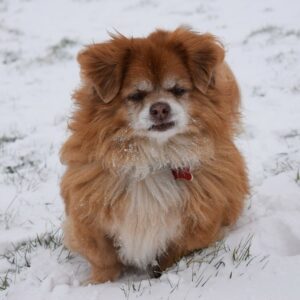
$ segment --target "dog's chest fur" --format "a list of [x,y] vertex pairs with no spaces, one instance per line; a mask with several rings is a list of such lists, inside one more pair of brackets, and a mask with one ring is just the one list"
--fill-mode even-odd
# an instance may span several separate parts
[[145,268],[150,264],[154,262],[157,256],[161,255],[167,249],[169,242],[179,237],[181,233],[181,225],[180,210],[183,204],[184,184],[179,182],[174,179],[170,169],[164,169],[148,175],[141,180],[134,180],[130,183],[128,191],[127,207],[118,223],[114,225],[111,232],[114,238],[115,243],[119,250],[119,256],[122,262],[126,264],[138,266],[140,268]]

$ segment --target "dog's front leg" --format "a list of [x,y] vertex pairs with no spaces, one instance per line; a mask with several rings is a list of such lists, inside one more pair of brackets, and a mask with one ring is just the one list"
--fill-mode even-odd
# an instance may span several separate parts
[[87,227],[82,224],[75,224],[69,216],[68,219],[65,223],[64,227],[65,241],[66,246],[71,250],[77,252],[86,258],[90,262],[92,270],[90,278],[85,283],[103,283],[103,282],[116,280],[119,276],[123,267],[118,258],[116,250],[111,239],[106,236],[101,230]]

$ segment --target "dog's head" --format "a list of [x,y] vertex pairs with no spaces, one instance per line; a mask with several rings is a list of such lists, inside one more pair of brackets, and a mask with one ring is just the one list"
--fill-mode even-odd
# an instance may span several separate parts
[[[130,39],[120,35],[113,36],[109,42],[89,46],[79,54],[78,60],[80,64],[84,81],[94,92],[99,102],[95,107],[99,112],[99,118],[103,109],[103,119],[108,108],[113,110],[115,114],[109,114],[110,127],[121,124],[114,121],[114,117],[123,117],[123,126],[127,126],[133,135],[165,141],[175,135],[191,130],[195,123],[204,128],[212,120],[205,120],[214,117],[208,114],[213,112],[214,99],[210,99],[212,95],[211,91],[215,89],[217,72],[218,67],[222,64],[224,57],[224,50],[215,37],[209,34],[197,34],[185,28],[180,28],[173,32],[169,32],[158,30],[146,38],[134,38]],[[197,113],[202,115],[202,119]]]
[[[69,150],[78,148],[83,158],[89,156],[88,160],[103,159],[104,153],[114,156],[111,160],[117,161],[119,155],[124,156],[127,148],[137,147],[139,153],[146,152],[138,145],[146,145],[148,154],[154,149],[169,149],[165,145],[171,146],[174,151],[180,146],[184,149],[191,148],[190,153],[199,152],[199,145],[207,141],[214,143],[217,139],[225,140],[231,137],[235,130],[235,124],[238,119],[239,92],[234,78],[230,70],[224,61],[224,49],[215,37],[209,34],[198,34],[186,28],[179,28],[172,32],[158,30],[144,38],[127,38],[121,35],[112,35],[112,39],[104,43],[90,45],[79,54],[78,59],[81,69],[83,84],[77,91],[74,96],[80,108],[75,115],[70,127],[76,134],[68,143]],[[181,150],[177,157],[190,156],[185,150]],[[161,152],[152,156],[157,158],[162,156]]]

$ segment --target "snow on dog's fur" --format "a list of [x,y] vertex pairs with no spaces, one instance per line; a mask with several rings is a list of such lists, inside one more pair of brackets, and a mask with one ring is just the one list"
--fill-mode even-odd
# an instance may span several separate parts
[[[102,282],[116,279],[127,264],[146,269],[157,261],[161,270],[170,266],[181,257],[196,249],[206,247],[217,239],[223,226],[233,224],[240,214],[245,196],[248,192],[248,185],[244,162],[233,142],[239,124],[239,91],[234,77],[224,60],[224,50],[216,38],[209,34],[198,34],[186,28],[180,28],[172,32],[158,30],[145,38],[129,38],[119,35],[104,43],[90,45],[78,55],[82,76],[82,85],[73,95],[78,107],[70,124],[71,135],[62,148],[62,161],[68,166],[61,184],[62,193],[66,207],[65,242],[68,247],[86,257],[92,265],[91,282]],[[186,169],[193,175],[193,180],[176,179],[171,171]]]

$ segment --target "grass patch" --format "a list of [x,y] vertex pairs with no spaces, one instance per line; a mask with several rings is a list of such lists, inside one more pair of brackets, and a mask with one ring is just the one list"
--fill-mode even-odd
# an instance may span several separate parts
[[[120,284],[120,288],[124,294],[125,299],[142,297],[143,293],[150,293],[153,285],[156,285],[168,283],[170,287],[170,295],[181,286],[182,278],[191,282],[192,288],[199,289],[203,288],[217,277],[227,278],[230,279],[241,276],[248,272],[249,265],[258,264],[263,266],[259,269],[264,269],[268,262],[268,256],[254,256],[251,252],[251,248],[253,237],[254,236],[250,235],[243,239],[235,246],[229,246],[224,240],[217,242],[214,246],[197,251],[185,257],[170,269],[163,273],[162,277],[158,279],[150,278],[145,274],[142,279],[138,280],[135,273],[133,278],[129,276],[125,283]],[[63,236],[61,230],[58,230],[38,235],[34,238],[12,246],[12,249],[0,256],[0,259],[6,260],[9,264],[10,268],[0,276],[0,290],[4,291],[15,281],[16,275],[26,268],[31,267],[31,259],[38,248],[50,249],[52,252],[56,251],[55,256],[59,263],[65,262],[73,258],[70,251],[63,247]]]
[[281,27],[269,25],[270,26],[265,26],[253,31],[249,33],[245,39],[244,38],[243,44],[248,44],[249,40],[257,36],[266,35],[268,36],[268,41],[270,42],[271,41],[272,42],[276,40],[292,36],[298,39],[300,38],[300,30],[287,30]]
[[300,171],[299,168],[296,174],[295,182],[298,184],[300,183]]
[[0,277],[0,291],[4,291],[5,290],[9,287],[11,279],[10,280],[8,276],[9,272],[6,272],[6,274],[4,276]]
[[68,60],[73,59],[73,55],[71,51],[73,47],[77,46],[78,42],[75,40],[68,38],[62,38],[60,41],[47,49],[47,54],[43,57],[41,57],[37,58],[37,62],[42,63],[46,63],[51,64],[57,61]]
[[8,136],[4,135],[0,137],[0,146],[2,146],[9,143],[14,143],[14,142],[23,138],[22,136],[16,135]]
[[[223,240],[208,248],[193,252],[192,254],[183,258],[174,266],[163,273],[161,278],[155,279],[140,280],[128,279],[126,283],[122,284],[120,287],[124,294],[125,299],[142,297],[143,293],[150,293],[152,285],[156,284],[160,281],[164,281],[168,283],[170,287],[170,295],[177,289],[181,283],[181,278],[185,278],[185,280],[191,280],[193,288],[198,289],[204,288],[208,283],[218,277],[228,278],[229,280],[233,278],[242,276],[248,272],[249,267],[255,264],[261,265],[260,269],[264,269],[268,262],[268,256],[254,256],[251,252],[251,248],[253,239],[253,235],[249,235],[244,238],[235,246],[230,246]],[[178,275],[178,280],[169,280],[169,274]]]
[[5,274],[0,274],[0,290],[4,290],[8,288],[13,281],[13,278],[25,268],[29,268],[31,265],[31,259],[33,254],[38,248],[49,249],[52,251],[58,250],[57,261],[62,262],[67,261],[73,258],[72,253],[63,246],[63,235],[60,228],[56,230],[51,232],[47,232],[36,236],[35,238],[27,240],[17,244],[12,244],[12,249],[8,250],[3,254],[0,255],[0,259],[5,260],[9,263],[10,267]]
[[38,155],[34,152],[27,153],[29,154],[18,156],[12,153],[10,160],[2,163],[3,181],[6,184],[12,185],[16,187],[17,192],[21,192],[25,190],[32,191],[36,189],[41,182],[45,182],[48,177],[48,173],[47,166],[46,162],[36,157]]

